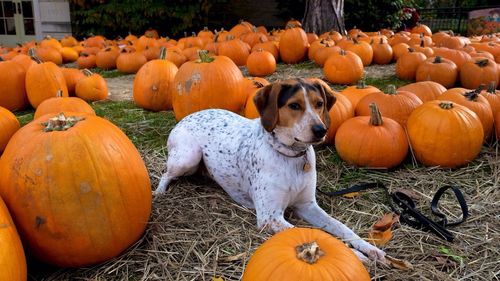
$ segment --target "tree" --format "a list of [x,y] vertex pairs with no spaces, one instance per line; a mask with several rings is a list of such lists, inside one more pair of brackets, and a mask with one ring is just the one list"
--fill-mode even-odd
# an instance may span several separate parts
[[317,34],[320,34],[328,31],[335,30],[342,34],[346,33],[344,21],[344,0],[307,0],[306,4],[304,17],[302,21],[304,29],[308,32],[313,32]]

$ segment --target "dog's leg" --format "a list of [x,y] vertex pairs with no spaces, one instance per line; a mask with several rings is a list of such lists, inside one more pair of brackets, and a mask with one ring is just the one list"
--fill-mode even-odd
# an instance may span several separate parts
[[263,193],[262,195],[254,199],[254,204],[256,212],[257,221],[257,225],[259,229],[263,229],[269,230],[274,233],[277,233],[283,230],[294,227],[294,226],[284,219],[284,209],[281,205],[283,201],[277,200],[269,200],[269,198],[264,198]]
[[305,203],[294,206],[298,215],[305,220],[317,227],[319,227],[348,243],[355,249],[361,252],[372,260],[378,260],[385,261],[385,254],[386,253],[362,239],[350,229],[346,226],[326,213],[324,210],[319,207],[315,201]]
[[177,134],[169,138],[168,143],[168,156],[166,168],[166,172],[162,176],[157,189],[154,192],[155,195],[164,193],[168,185],[172,180],[185,175],[190,175],[196,172],[202,158],[202,152],[201,148],[190,136],[177,132]]

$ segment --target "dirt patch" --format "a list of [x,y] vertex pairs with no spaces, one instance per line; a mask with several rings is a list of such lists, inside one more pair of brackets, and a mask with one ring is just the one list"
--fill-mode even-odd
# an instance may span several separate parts
[[121,76],[112,78],[105,78],[108,86],[109,94],[109,99],[113,101],[128,100],[133,100],[133,81],[136,75],[125,75]]

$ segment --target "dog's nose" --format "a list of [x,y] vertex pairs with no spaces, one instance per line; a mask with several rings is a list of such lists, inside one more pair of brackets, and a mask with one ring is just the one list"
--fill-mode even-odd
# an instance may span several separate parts
[[327,130],[324,125],[320,124],[317,124],[312,126],[312,130],[315,137],[319,139],[320,138],[324,137],[327,132]]

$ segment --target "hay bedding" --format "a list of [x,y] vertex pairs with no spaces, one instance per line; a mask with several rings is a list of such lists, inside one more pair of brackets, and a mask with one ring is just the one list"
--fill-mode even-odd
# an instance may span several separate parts
[[[56,269],[30,261],[30,280],[210,280],[214,277],[222,277],[226,280],[239,280],[250,256],[270,234],[257,231],[254,212],[236,204],[212,181],[200,174],[174,181],[165,195],[154,198],[151,220],[145,236],[122,255],[96,267],[77,269]],[[480,157],[467,167],[451,170],[422,167],[414,164],[411,158],[407,159],[404,166],[390,172],[367,170],[353,168],[338,160],[333,148],[321,146],[316,148],[318,169],[318,187],[324,190],[331,190],[349,186],[355,183],[377,180],[381,181],[392,190],[399,188],[412,189],[417,200],[417,207],[425,214],[430,215],[429,205],[432,196],[439,187],[448,184],[458,184],[465,194],[470,212],[469,221],[449,229],[457,236],[455,242],[449,243],[432,234],[401,225],[394,231],[394,237],[384,249],[389,255],[408,260],[415,268],[410,271],[392,269],[380,264],[372,264],[369,268],[373,280],[500,280],[500,193],[499,189],[500,161],[495,146],[484,147]],[[346,224],[363,237],[367,236],[370,227],[379,217],[390,210],[382,191],[373,190],[364,192],[354,199],[318,195],[319,204],[329,213]],[[166,150],[155,151],[144,147],[139,147],[151,176],[154,189],[164,167]],[[305,77],[317,74],[315,69],[295,70],[283,68],[282,77]],[[454,208],[449,198],[444,196],[441,206],[445,208],[448,215],[458,214],[458,207]],[[289,211],[287,217],[294,225],[308,226],[305,222],[299,220]],[[279,79],[279,74],[273,74],[270,80]]]

